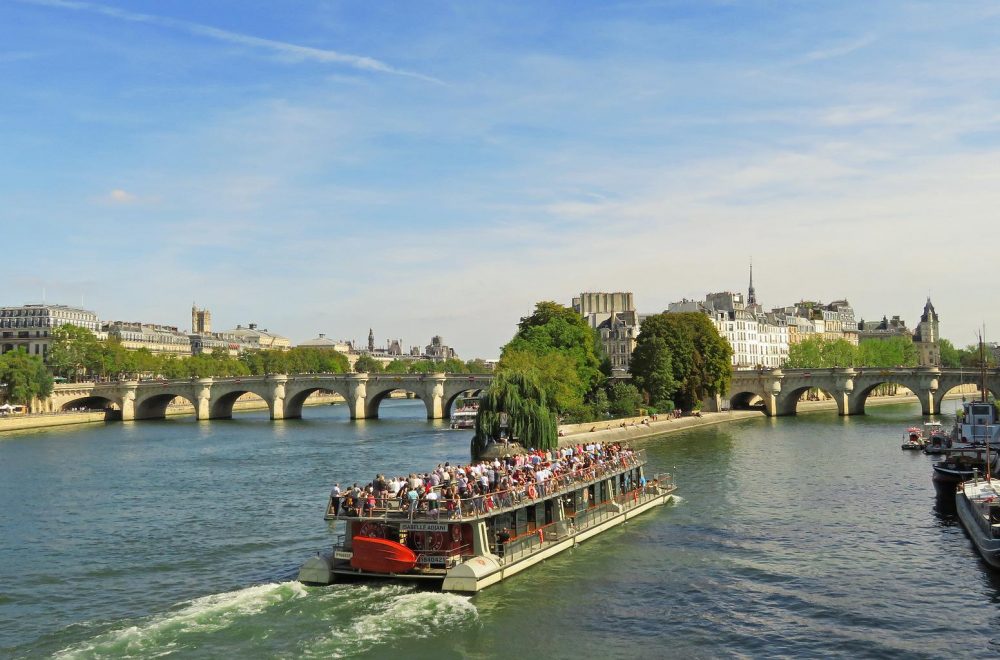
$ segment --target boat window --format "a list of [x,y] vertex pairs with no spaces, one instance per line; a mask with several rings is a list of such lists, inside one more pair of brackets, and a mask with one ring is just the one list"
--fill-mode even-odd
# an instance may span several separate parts
[[533,532],[537,528],[536,521],[536,510],[535,506],[529,506],[525,508],[526,518],[526,526],[528,532]]
[[553,508],[554,500],[546,500],[544,503],[544,520],[546,525],[551,524],[554,520],[553,512]]
[[522,508],[515,511],[515,533],[518,537],[528,532],[527,521],[527,510]]

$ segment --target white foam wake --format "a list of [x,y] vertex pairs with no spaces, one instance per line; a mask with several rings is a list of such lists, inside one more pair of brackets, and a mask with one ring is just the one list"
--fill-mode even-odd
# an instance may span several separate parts
[[308,592],[299,581],[259,585],[230,592],[209,595],[179,604],[173,611],[154,616],[139,624],[106,632],[75,646],[64,649],[55,655],[60,658],[99,657],[155,657],[176,651],[177,637],[187,634],[219,631],[227,627],[240,618],[257,614],[277,604],[306,596]]
[[[303,651],[303,655],[314,657],[343,657],[355,655],[369,650],[389,640],[427,638],[438,634],[444,630],[478,622],[478,611],[471,601],[471,597],[431,591],[414,591],[408,588],[409,593],[391,592],[399,586],[374,590],[370,598],[365,599],[361,612],[355,611],[352,616],[335,621],[335,627],[326,635],[316,639]],[[356,607],[361,603],[361,599],[351,599]]]

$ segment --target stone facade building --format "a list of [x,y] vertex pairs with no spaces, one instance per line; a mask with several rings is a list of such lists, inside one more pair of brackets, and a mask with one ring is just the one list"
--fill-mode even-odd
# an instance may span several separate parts
[[572,299],[572,308],[586,319],[589,326],[599,332],[603,348],[611,363],[613,376],[625,376],[629,371],[631,357],[641,325],[642,317],[637,313],[632,292],[584,292]]
[[0,353],[16,350],[23,350],[32,355],[46,356],[52,343],[51,332],[56,328],[68,324],[88,329],[96,334],[101,332],[100,322],[95,312],[80,308],[54,304],[27,304],[22,306],[0,307]]
[[259,329],[256,323],[251,323],[246,327],[239,325],[234,329],[229,330],[222,334],[238,337],[241,341],[249,343],[256,343],[260,349],[277,350],[288,350],[291,346],[291,341],[286,337],[270,332],[266,329]]
[[149,323],[118,321],[104,323],[102,330],[109,339],[118,340],[126,350],[146,349],[155,354],[166,354],[180,356],[192,356],[192,346],[190,338],[187,333],[181,332],[177,327]]

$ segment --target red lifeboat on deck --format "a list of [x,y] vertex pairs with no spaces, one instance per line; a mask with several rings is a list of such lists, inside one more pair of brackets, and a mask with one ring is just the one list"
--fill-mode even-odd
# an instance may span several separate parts
[[359,536],[354,536],[352,542],[353,555],[351,561],[352,568],[375,573],[404,573],[413,569],[417,562],[417,555],[409,548],[396,542],[385,539]]

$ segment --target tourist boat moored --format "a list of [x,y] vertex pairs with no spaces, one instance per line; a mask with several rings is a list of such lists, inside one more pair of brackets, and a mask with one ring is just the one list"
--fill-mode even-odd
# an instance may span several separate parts
[[904,436],[904,441],[901,446],[901,449],[906,450],[919,450],[924,448],[925,444],[923,437],[922,430],[918,427],[909,427]]
[[960,521],[982,557],[991,567],[1000,569],[1000,489],[990,479],[973,479],[962,484],[956,495],[956,508]]
[[[969,449],[955,449],[948,452],[945,458],[932,465],[932,480],[938,496],[951,498],[960,484],[966,481],[989,474],[995,473],[1000,463],[1000,454],[993,453],[987,458],[985,449],[981,447]],[[987,469],[987,459],[990,464]]]
[[[466,468],[444,467],[449,476],[449,487],[416,485],[410,476],[406,499],[374,494],[375,490],[330,500],[326,516],[340,532],[330,553],[317,555],[300,567],[299,580],[305,583],[326,584],[345,579],[396,579],[431,583],[445,591],[477,592],[648,510],[671,501],[675,487],[669,474],[645,476],[645,453],[620,445],[594,445],[533,453],[521,458],[509,456]],[[507,487],[478,490],[465,489],[465,497],[457,495],[456,482],[473,481],[491,469]],[[510,477],[525,477],[519,483]]]

